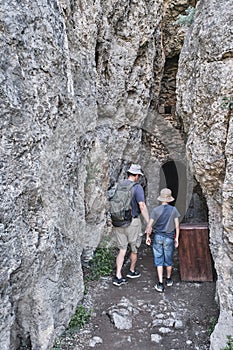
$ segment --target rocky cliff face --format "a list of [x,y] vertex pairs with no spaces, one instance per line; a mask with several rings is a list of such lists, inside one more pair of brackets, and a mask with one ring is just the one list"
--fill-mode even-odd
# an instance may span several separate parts
[[232,106],[233,56],[231,18],[233,11],[233,5],[231,1],[220,2],[214,1],[198,3],[195,21],[191,29],[188,33],[180,57],[178,79],[178,112],[184,123],[185,131],[188,135],[187,144],[187,153],[197,179],[206,197],[209,211],[210,244],[218,276],[217,287],[217,292],[220,305],[220,315],[218,324],[211,338],[211,349],[220,349],[223,345],[227,335],[233,335],[232,300],[232,267],[233,257],[232,253],[233,233],[232,209],[233,201],[233,188],[232,167],[233,163],[232,132]]
[[[198,187],[198,204],[202,197],[202,190],[206,195],[209,211],[212,249],[219,275],[218,293],[223,316],[229,315],[231,308],[228,290],[221,288],[231,270],[223,271],[224,264],[233,261],[230,255],[231,233],[231,172],[230,116],[227,111],[220,110],[216,103],[221,103],[221,96],[229,96],[230,90],[224,84],[227,79],[227,64],[232,60],[227,40],[224,49],[208,47],[208,29],[216,16],[216,30],[221,38],[224,32],[217,21],[215,0],[211,1],[210,10],[200,6],[197,24],[191,35],[201,26],[207,49],[201,44],[199,57],[192,57],[201,43],[193,40],[194,50],[186,42],[180,63],[183,73],[179,75],[179,114],[176,113],[176,77],[179,53],[184,40],[172,22],[192,2],[184,0],[122,1],[41,1],[33,2],[13,0],[1,5],[0,33],[1,37],[1,90],[1,185],[0,247],[1,259],[1,335],[0,346],[2,350],[27,348],[45,350],[51,347],[55,336],[63,331],[83,294],[81,259],[97,246],[102,236],[110,230],[106,225],[106,190],[111,183],[124,176],[127,166],[132,162],[138,162],[143,166],[146,176],[145,186],[149,208],[155,205],[160,184],[171,182],[177,197],[177,205],[185,216],[193,188]],[[188,136],[189,159],[196,177],[195,182],[186,158],[186,132]],[[191,96],[200,87],[199,101],[189,100],[187,86]],[[178,180],[174,185],[169,176],[170,169],[176,172]],[[208,119],[203,109],[213,105],[218,114],[210,111]],[[213,158],[207,158],[210,139]],[[221,80],[221,88],[216,90],[216,79]],[[197,133],[197,119],[203,133]],[[195,152],[201,145],[205,145],[201,153]],[[212,96],[206,101],[206,88]],[[211,79],[214,85],[207,84],[205,79]],[[190,70],[196,79],[190,79]],[[221,142],[216,142],[215,133]]]

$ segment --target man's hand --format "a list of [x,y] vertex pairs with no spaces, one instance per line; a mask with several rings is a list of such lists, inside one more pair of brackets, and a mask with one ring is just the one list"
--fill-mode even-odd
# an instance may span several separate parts
[[148,235],[146,238],[146,243],[147,245],[151,245],[151,239]]

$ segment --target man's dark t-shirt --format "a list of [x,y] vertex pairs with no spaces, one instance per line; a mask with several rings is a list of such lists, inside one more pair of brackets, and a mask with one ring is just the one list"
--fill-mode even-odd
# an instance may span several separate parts
[[[145,202],[145,200],[144,191],[142,187],[139,183],[135,183],[131,190],[132,192],[132,198],[131,202],[132,210],[132,215],[133,217],[137,217],[141,214],[140,209],[138,203],[141,202]],[[130,180],[126,180],[122,183],[127,184],[132,183],[132,181]]]

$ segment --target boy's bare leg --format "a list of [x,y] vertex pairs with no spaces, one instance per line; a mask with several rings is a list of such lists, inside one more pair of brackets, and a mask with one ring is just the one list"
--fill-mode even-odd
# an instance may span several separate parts
[[163,266],[157,266],[157,269],[158,279],[160,283],[163,283]]
[[172,268],[172,266],[167,266],[166,269],[167,274],[167,278],[171,278]]

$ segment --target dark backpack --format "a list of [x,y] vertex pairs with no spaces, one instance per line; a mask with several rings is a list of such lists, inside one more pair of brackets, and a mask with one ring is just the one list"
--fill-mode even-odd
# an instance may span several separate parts
[[123,183],[119,183],[114,186],[109,192],[108,190],[108,196],[110,204],[110,210],[111,218],[113,226],[117,227],[121,227],[121,226],[125,227],[129,226],[132,220],[132,210],[131,205],[132,193],[131,189],[137,183],[133,182],[127,184]]

